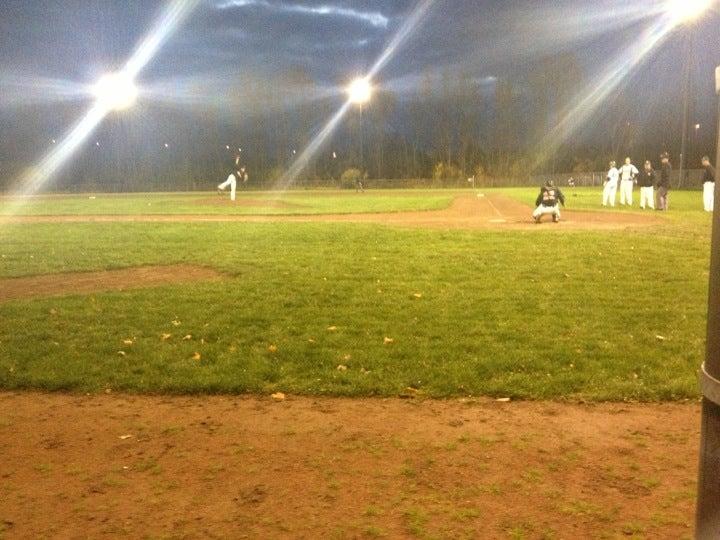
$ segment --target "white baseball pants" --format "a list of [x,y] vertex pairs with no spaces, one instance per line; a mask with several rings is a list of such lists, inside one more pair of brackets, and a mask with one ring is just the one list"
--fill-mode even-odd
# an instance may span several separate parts
[[623,205],[627,204],[632,206],[633,202],[633,186],[634,182],[631,180],[622,180],[620,184],[620,204]]
[[640,187],[640,208],[645,209],[647,205],[651,209],[655,209],[654,198],[654,189],[651,185],[650,187]]
[[236,201],[236,187],[237,183],[236,178],[234,174],[230,174],[225,182],[219,184],[217,188],[224,191],[226,187],[230,186],[230,197],[231,201]]
[[617,181],[608,181],[605,185],[603,192],[603,206],[607,206],[609,204],[613,207],[615,206],[617,190],[618,188]]
[[533,219],[538,219],[544,215],[550,214],[560,219],[560,209],[559,205],[552,206],[548,206],[540,205],[535,210],[532,215]]
[[703,196],[704,210],[711,213],[714,209],[714,202],[715,182],[705,182],[703,186]]

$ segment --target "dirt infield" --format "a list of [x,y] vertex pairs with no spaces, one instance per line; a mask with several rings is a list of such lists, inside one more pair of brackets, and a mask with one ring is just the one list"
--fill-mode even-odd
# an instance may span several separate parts
[[552,403],[501,403],[488,400],[423,401],[379,399],[288,398],[284,401],[250,397],[144,397],[120,395],[79,396],[0,392],[0,535],[9,538],[61,537],[276,538],[631,538],[676,539],[691,538],[700,414],[697,404],[640,405],[636,404],[575,405]]
[[448,209],[433,211],[410,212],[305,215],[86,215],[32,216],[0,216],[0,223],[107,222],[316,222],[377,223],[396,226],[451,229],[570,230],[614,230],[652,225],[661,222],[655,216],[636,213],[587,212],[583,211],[563,211],[563,218],[560,224],[547,223],[535,225],[530,218],[532,208],[505,196],[496,194],[484,195],[458,195]]
[[171,284],[222,279],[222,274],[209,268],[190,265],[173,265],[171,266],[147,266],[116,270],[52,274],[18,278],[0,279],[0,302],[25,298],[46,297],[75,294],[84,294],[161,286]]

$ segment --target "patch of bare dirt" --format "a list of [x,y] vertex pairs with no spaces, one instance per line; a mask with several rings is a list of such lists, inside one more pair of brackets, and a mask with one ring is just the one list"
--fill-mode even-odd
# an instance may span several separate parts
[[105,271],[51,274],[28,277],[0,279],[0,302],[26,298],[60,296],[72,294],[86,294],[100,292],[154,287],[172,284],[222,279],[223,275],[215,270],[205,267],[189,265],[173,265],[171,266],[147,266]]
[[492,194],[486,196],[464,195],[455,198],[450,207],[444,210],[411,212],[306,215],[136,215],[10,216],[0,217],[0,223],[67,222],[316,222],[375,223],[405,227],[453,229],[536,230],[614,230],[652,225],[663,222],[653,215],[624,212],[594,212],[563,210],[563,218],[559,224],[545,223],[538,225],[531,220],[532,208],[503,195]]
[[338,399],[289,397],[283,401],[252,397],[170,397],[49,395],[34,393],[0,393],[0,530],[9,538],[61,537],[304,538],[581,538],[644,538],[673,539],[691,538],[699,431],[698,404],[631,405],[619,404],[498,403],[490,400],[404,401],[393,399]]

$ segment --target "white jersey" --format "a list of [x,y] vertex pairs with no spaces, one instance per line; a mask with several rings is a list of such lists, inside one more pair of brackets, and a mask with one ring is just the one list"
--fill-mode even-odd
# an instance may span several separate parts
[[635,176],[639,174],[638,169],[632,164],[628,165],[623,165],[620,169],[620,175],[622,180],[625,181],[634,179]]
[[608,172],[607,177],[607,181],[612,184],[617,184],[617,183],[619,179],[620,172],[616,167],[612,167]]

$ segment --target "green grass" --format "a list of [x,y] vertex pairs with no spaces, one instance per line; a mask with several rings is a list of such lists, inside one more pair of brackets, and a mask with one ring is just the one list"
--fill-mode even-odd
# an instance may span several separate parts
[[238,192],[237,204],[231,204],[228,192],[221,196],[215,193],[177,193],[105,194],[89,195],[64,195],[33,198],[23,200],[17,199],[0,198],[0,215],[18,214],[23,215],[128,215],[149,214],[153,215],[174,214],[231,215],[291,215],[369,213],[443,209],[449,205],[453,197],[450,191],[392,191],[357,193],[350,191],[318,190],[314,191],[266,192]]
[[[0,303],[0,387],[97,392],[107,388],[132,392],[204,393],[271,392],[356,396],[405,394],[410,386],[421,396],[487,395],[529,399],[664,400],[698,397],[696,373],[704,351],[710,217],[688,207],[692,199],[676,192],[673,211],[653,228],[624,231],[559,233],[551,226],[529,231],[453,231],[396,229],[377,225],[302,223],[135,224],[131,223],[31,224],[0,226],[0,277],[157,264],[194,263],[213,267],[229,275],[224,281],[128,291]],[[535,190],[513,191],[513,196],[532,196]]]

